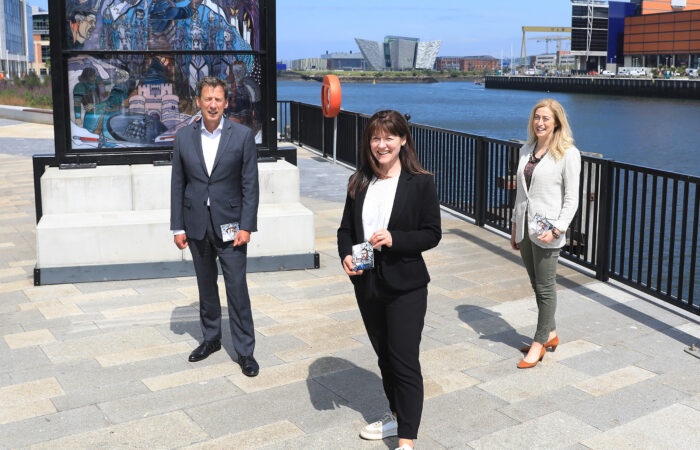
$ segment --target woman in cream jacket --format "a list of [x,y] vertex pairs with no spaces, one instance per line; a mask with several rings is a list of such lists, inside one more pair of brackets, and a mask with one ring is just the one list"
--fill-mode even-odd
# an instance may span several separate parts
[[[579,151],[573,144],[573,139],[564,108],[554,99],[544,99],[537,103],[531,112],[528,127],[528,142],[521,148],[517,173],[517,189],[512,221],[511,246],[515,250],[519,250],[536,296],[538,311],[537,329],[531,346],[521,348],[527,355],[518,363],[518,368],[531,368],[542,360],[547,348],[555,349],[559,343],[554,318],[556,307],[556,270],[560,248],[564,246],[566,231],[577,210],[581,160]],[[537,214],[545,220],[534,219]]]

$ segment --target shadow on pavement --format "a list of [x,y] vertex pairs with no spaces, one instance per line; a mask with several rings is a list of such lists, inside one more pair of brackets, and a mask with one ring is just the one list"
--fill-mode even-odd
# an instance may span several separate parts
[[[319,357],[309,367],[309,373],[306,381],[311,401],[315,409],[320,411],[337,409],[341,407],[345,407],[359,412],[368,424],[379,419],[382,413],[388,409],[388,402],[385,396],[381,379],[377,374],[356,366],[349,361],[334,357]],[[398,438],[388,438],[381,441],[388,448],[397,448]],[[318,390],[319,384],[336,395],[331,396]],[[327,373],[328,367],[344,367],[348,369]]]

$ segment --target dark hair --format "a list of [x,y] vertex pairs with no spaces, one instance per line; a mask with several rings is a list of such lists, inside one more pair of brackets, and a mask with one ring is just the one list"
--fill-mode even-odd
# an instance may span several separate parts
[[224,91],[224,98],[227,99],[229,95],[229,90],[227,85],[225,81],[219,78],[210,76],[203,77],[198,83],[197,86],[196,96],[201,98],[202,91],[205,86],[207,86],[215,89],[218,86],[222,87]]
[[406,118],[398,112],[393,110],[384,110],[376,113],[372,116],[365,127],[362,139],[361,158],[360,168],[351,176],[348,185],[348,193],[351,198],[355,198],[356,193],[366,188],[372,179],[380,175],[379,166],[371,151],[371,140],[378,132],[382,132],[399,137],[406,140],[399,153],[399,158],[402,168],[412,174],[431,173],[423,169],[419,161],[415,147]]

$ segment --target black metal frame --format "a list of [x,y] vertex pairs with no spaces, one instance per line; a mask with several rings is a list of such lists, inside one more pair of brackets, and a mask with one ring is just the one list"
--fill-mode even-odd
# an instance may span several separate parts
[[[198,53],[193,51],[113,51],[77,50],[65,48],[66,13],[65,0],[49,1],[49,11],[51,51],[55,154],[59,164],[75,164],[95,163],[101,165],[139,164],[170,161],[172,157],[171,146],[141,148],[137,147],[121,147],[117,149],[73,150],[70,141],[70,118],[68,94],[67,59],[72,56],[84,54],[93,55],[106,55],[122,53],[131,54],[163,54]],[[277,143],[276,26],[276,0],[259,0],[260,16],[260,49],[255,51],[237,51],[232,53],[241,54],[254,54],[260,58],[263,72],[263,103],[264,111],[262,115],[263,142],[257,146],[259,151],[276,151]],[[206,50],[200,53],[211,54],[221,54],[227,52]]]
[[[561,250],[561,257],[594,272],[600,281],[615,280],[700,315],[700,300],[693,294],[700,275],[697,269],[698,232],[700,227],[700,177],[659,170],[591,156],[583,155],[579,192],[578,211],[567,232],[567,243]],[[443,206],[475,220],[478,226],[488,226],[509,234],[515,194],[515,183],[520,143],[502,140],[429,126],[409,123],[422,166],[434,174],[439,199]],[[297,143],[318,149],[325,157],[332,153],[327,144],[328,119],[323,118],[320,106],[285,100],[280,106],[285,112],[281,129],[290,129],[288,138]],[[355,168],[359,162],[361,134],[370,116],[343,110],[339,117],[337,158]]]

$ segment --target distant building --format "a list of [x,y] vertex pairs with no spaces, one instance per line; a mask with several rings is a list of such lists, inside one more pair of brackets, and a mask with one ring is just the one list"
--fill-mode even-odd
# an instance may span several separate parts
[[38,7],[32,7],[33,38],[34,56],[34,60],[31,65],[31,70],[40,75],[48,75],[46,63],[50,58],[49,19],[49,13]]
[[576,70],[599,70],[605,63],[607,55],[609,5],[607,1],[572,1],[571,46],[571,54],[577,57]]
[[366,62],[367,68],[371,70],[394,70],[433,69],[439,50],[442,41],[420,42],[418,38],[395,36],[386,36],[383,43],[356,38],[354,38]]
[[27,74],[30,69],[30,64],[34,59],[34,48],[32,44],[32,10],[25,0],[0,0],[0,73],[7,77],[17,77]]
[[301,59],[291,60],[287,67],[294,71],[308,71],[327,70],[327,60],[322,58],[303,58]]
[[500,64],[498,59],[492,56],[486,55],[481,56],[452,56],[436,57],[436,70],[461,71],[490,71],[497,70]]
[[326,60],[326,66],[327,70],[343,70],[347,71],[358,70],[366,70],[366,63],[364,57],[360,54],[353,54],[351,50],[349,53],[343,53],[339,52],[331,53],[327,53],[321,56],[321,58]]
[[625,18],[624,47],[624,66],[656,67],[661,66],[670,66],[692,68],[698,68],[700,64],[700,40],[691,36],[700,36],[700,11],[690,11],[672,12],[629,17]]
[[700,0],[637,0],[636,3],[641,3],[641,14],[643,15],[679,11],[697,10],[700,9]]

